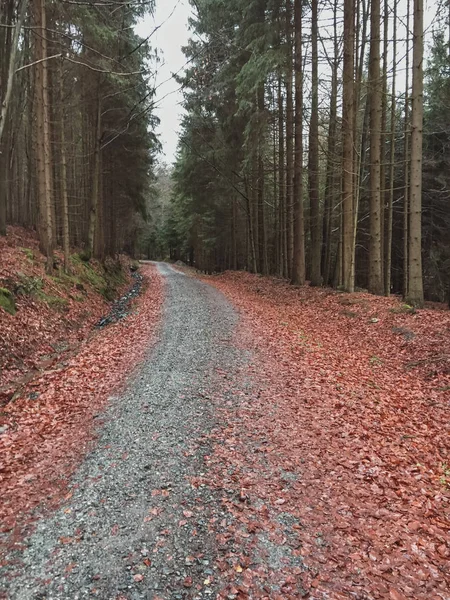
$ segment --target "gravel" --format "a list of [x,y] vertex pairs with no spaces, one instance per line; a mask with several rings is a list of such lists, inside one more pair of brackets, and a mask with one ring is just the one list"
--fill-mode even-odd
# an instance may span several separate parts
[[9,558],[18,562],[5,568],[2,579],[7,598],[20,600],[100,598],[106,600],[214,598],[217,592],[214,582],[216,552],[211,519],[225,519],[217,494],[205,485],[193,486],[190,479],[204,475],[204,457],[208,452],[208,445],[194,442],[211,430],[215,423],[214,409],[208,398],[215,391],[217,370],[232,370],[243,358],[233,347],[231,340],[237,317],[231,306],[218,291],[165,265],[158,265],[166,280],[166,297],[163,320],[158,342],[123,394],[111,399],[110,407],[100,418],[98,442],[79,469],[72,482],[71,496],[55,514],[39,521],[33,534]]
[[131,301],[138,296],[141,292],[143,281],[143,276],[138,272],[133,272],[131,275],[134,281],[132,286],[126,294],[113,302],[110,311],[106,316],[102,317],[96,325],[96,328],[100,329],[110,324],[117,322],[127,317],[129,313]]

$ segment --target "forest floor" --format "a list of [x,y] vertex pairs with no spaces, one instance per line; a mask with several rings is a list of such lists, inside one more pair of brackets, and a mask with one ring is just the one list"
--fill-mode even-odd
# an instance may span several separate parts
[[329,599],[450,600],[450,473],[449,442],[450,374],[450,312],[443,309],[413,311],[398,300],[291,286],[280,280],[233,273],[200,279],[167,266],[143,265],[145,287],[129,316],[90,337],[63,369],[43,373],[32,402],[28,390],[7,405],[8,428],[0,434],[3,468],[2,492],[5,496],[2,571],[4,597],[18,600],[96,598],[107,600],[232,599]]
[[[26,527],[34,513],[41,514],[56,506],[68,491],[69,478],[90,446],[94,432],[93,421],[107,402],[109,395],[122,386],[126,377],[144,357],[158,321],[162,299],[162,281],[151,267],[143,268],[143,276],[132,277],[130,270],[131,261],[125,257],[102,266],[96,261],[85,262],[73,254],[70,277],[60,272],[53,277],[45,275],[45,259],[39,251],[37,239],[31,232],[18,228],[9,228],[8,238],[0,238],[0,291],[6,291],[14,303],[13,314],[0,308],[0,485],[1,489],[0,520],[0,533],[13,538]],[[133,299],[144,286],[138,303]]]
[[[221,407],[221,425],[212,435],[220,440],[208,462],[218,488],[232,488],[241,500],[226,502],[236,521],[221,538],[243,547],[236,557],[232,589],[256,598],[379,599],[449,600],[450,583],[450,312],[444,307],[415,311],[396,298],[377,298],[364,293],[344,294],[324,289],[294,288],[283,281],[244,274],[229,273],[204,279],[221,290],[240,312],[241,324],[234,341],[254,356],[249,369],[259,393],[241,397],[238,410]],[[276,559],[279,546],[290,545],[301,564],[297,567]],[[261,542],[270,538],[273,548],[261,565]],[[278,584],[279,594],[266,593]]]

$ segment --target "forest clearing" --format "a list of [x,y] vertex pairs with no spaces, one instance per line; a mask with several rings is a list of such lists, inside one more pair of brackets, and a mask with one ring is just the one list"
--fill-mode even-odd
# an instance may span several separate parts
[[450,600],[450,13],[448,0],[4,0],[0,1],[0,598],[6,600],[253,600]]

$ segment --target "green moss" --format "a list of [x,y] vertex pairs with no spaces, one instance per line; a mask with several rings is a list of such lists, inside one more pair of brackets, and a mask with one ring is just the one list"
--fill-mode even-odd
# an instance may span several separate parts
[[33,261],[34,259],[34,254],[32,250],[28,248],[20,248],[21,250],[29,260]]
[[8,289],[0,287],[0,306],[7,312],[12,315],[16,315],[16,309],[14,297],[12,293]]
[[57,310],[65,310],[69,302],[65,299],[57,296],[48,295],[41,291],[40,291],[37,296],[39,300],[47,304],[48,306]]
[[71,277],[71,280],[78,284],[82,283],[93,288],[102,295],[109,301],[113,300],[117,297],[118,289],[127,282],[127,278],[119,261],[107,260],[101,265],[95,261],[87,263],[83,253],[71,255],[71,260],[77,272],[77,277]]
[[89,253],[86,251],[81,251],[81,252],[73,254],[71,257],[71,261],[75,264],[84,264],[89,263],[90,259]]
[[22,295],[31,296],[36,295],[42,290],[43,286],[43,279],[38,277],[27,276],[21,273],[18,273],[18,279],[15,285],[14,291],[16,295]]
[[82,272],[80,275],[80,279],[86,283],[88,283],[99,292],[102,293],[102,292],[106,285],[105,278],[101,274],[97,273],[95,269],[89,264],[84,264]]
[[73,287],[77,285],[82,285],[79,277],[73,275],[69,275],[62,272],[59,276],[54,276],[50,278],[57,284],[69,288]]
[[390,309],[390,312],[394,314],[416,314],[416,308],[408,304],[402,304],[401,306],[395,307]]

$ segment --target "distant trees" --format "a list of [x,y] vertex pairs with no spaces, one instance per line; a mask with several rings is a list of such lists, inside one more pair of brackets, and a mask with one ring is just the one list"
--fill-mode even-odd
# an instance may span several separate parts
[[153,132],[156,122],[153,111],[153,91],[148,84],[148,60],[151,56],[150,45],[135,34],[133,26],[144,13],[152,9],[152,4],[146,1],[105,3],[65,2],[56,3],[49,0],[7,0],[0,5],[0,96],[2,103],[0,123],[0,234],[5,235],[7,223],[37,228],[42,248],[47,257],[47,270],[53,270],[53,249],[60,244],[64,249],[66,269],[70,244],[84,248],[86,259],[94,255],[99,259],[123,249],[133,251],[137,224],[136,213],[144,214],[152,172],[153,158],[159,146]]
[[[442,98],[448,90],[448,12],[442,4],[440,23],[436,23],[432,67],[425,75],[425,84],[440,92],[427,95],[425,104],[423,169],[421,165],[421,125],[423,32],[420,0],[393,3],[376,0],[271,0],[234,0],[225,4],[213,0],[192,3],[196,16],[193,22],[194,36],[185,51],[189,64],[183,82],[186,111],[174,175],[175,190],[169,216],[178,240],[177,255],[208,271],[236,268],[285,276],[298,285],[308,279],[314,285],[331,285],[350,291],[361,286],[376,294],[399,292],[416,305],[423,304],[422,283],[426,297],[443,300],[450,239],[448,204],[444,206],[448,185],[443,173],[439,185],[436,154],[445,162],[450,103]],[[434,104],[440,102],[442,132],[437,136]],[[424,187],[419,188],[423,170]]]

